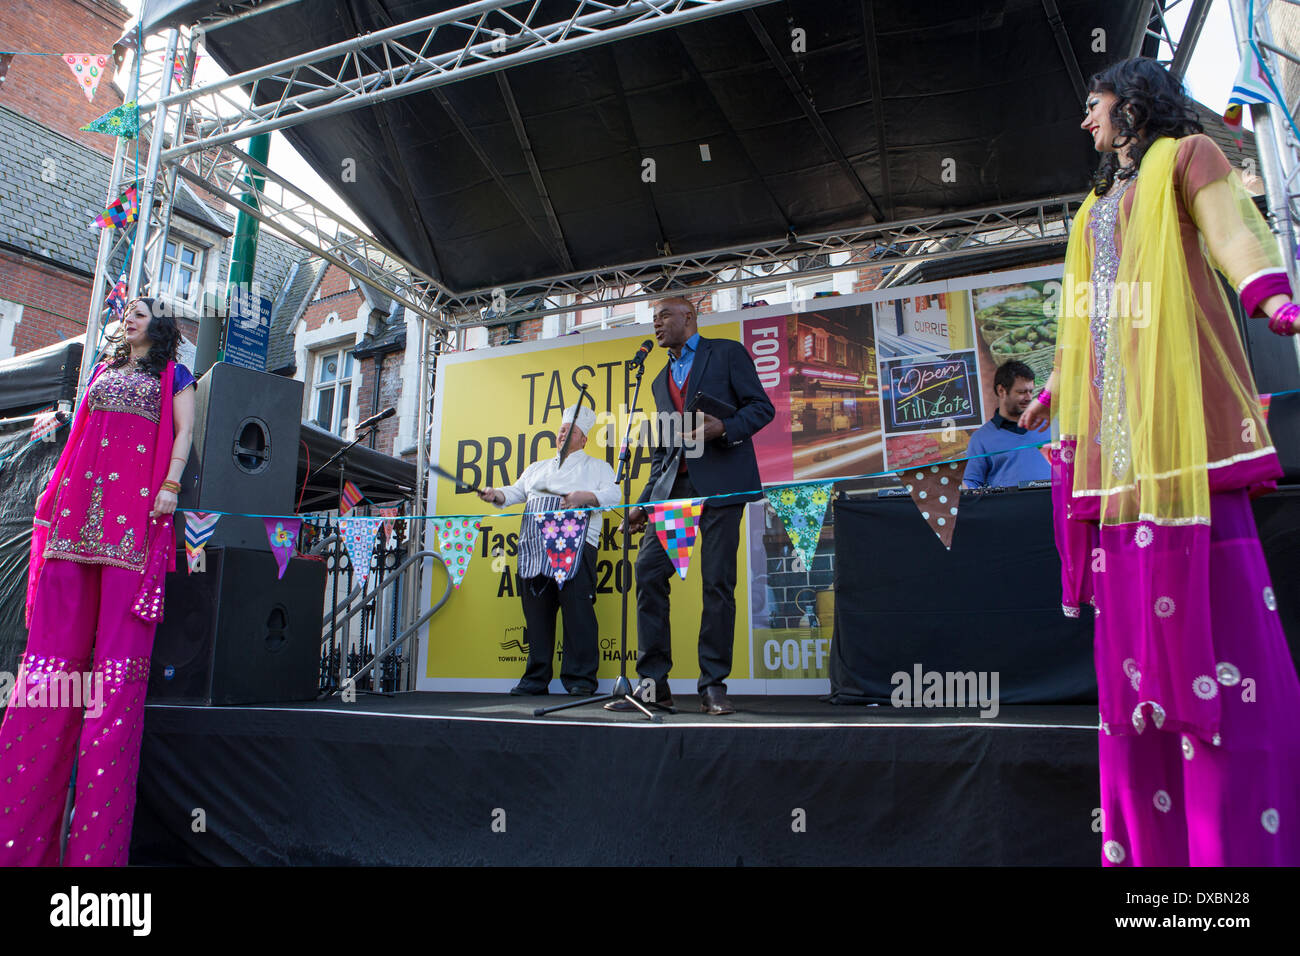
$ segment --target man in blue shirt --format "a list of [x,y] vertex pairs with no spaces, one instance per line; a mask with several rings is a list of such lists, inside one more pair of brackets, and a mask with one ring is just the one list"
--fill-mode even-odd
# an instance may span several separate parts
[[972,435],[967,452],[969,459],[963,481],[965,487],[1016,487],[1021,481],[1050,479],[1050,466],[1039,449],[1025,446],[1038,444],[1051,439],[1048,430],[1030,431],[1018,425],[1019,418],[1035,397],[1034,372],[1021,361],[1011,360],[999,367],[994,378],[994,390],[999,406],[993,417]]

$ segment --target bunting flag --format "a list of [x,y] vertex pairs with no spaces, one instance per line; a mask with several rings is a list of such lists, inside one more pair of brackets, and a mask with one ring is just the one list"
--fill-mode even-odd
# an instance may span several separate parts
[[110,321],[121,320],[127,303],[127,288],[126,273],[123,272],[114,286],[105,299],[105,305],[110,311]]
[[545,552],[549,562],[549,574],[561,588],[573,574],[581,560],[582,549],[586,539],[590,512],[580,511],[548,512],[542,516],[541,531]]
[[97,217],[91,225],[98,228],[120,228],[135,221],[138,213],[138,203],[136,187],[133,185],[128,187],[125,193],[115,201]]
[[93,102],[94,95],[110,61],[107,55],[88,53],[66,53],[61,56],[72,72],[77,83],[89,102]]
[[1243,104],[1266,104],[1274,102],[1274,98],[1260,63],[1253,51],[1249,51],[1242,60],[1228,100],[1229,106],[1222,117],[1240,148],[1243,140]]
[[340,516],[347,515],[364,497],[356,485],[349,480],[345,481],[340,502],[339,512]]
[[3,84],[15,53],[0,53],[0,90],[3,90]]
[[967,462],[964,460],[902,471],[897,473],[926,521],[942,542],[945,548],[950,549],[960,501],[960,489]]
[[31,442],[38,442],[53,441],[58,425],[58,420],[55,409],[49,408],[36,413],[31,435]]
[[699,518],[704,505],[703,499],[672,502],[651,507],[650,522],[659,540],[681,579],[685,579],[698,532]]
[[1270,407],[1271,403],[1272,393],[1259,394],[1259,399],[1265,425],[1267,425]]
[[212,536],[220,516],[216,514],[197,512],[186,512],[185,529],[185,549],[189,574],[205,572],[205,545]]
[[438,544],[438,549],[454,587],[458,588],[463,580],[473,553],[473,549],[480,527],[480,520],[469,516],[457,516],[453,517],[429,519],[433,524]]
[[295,549],[295,544],[302,522],[299,518],[273,518],[263,518],[271,549],[279,568],[278,579],[282,579]]
[[102,133],[128,139],[139,138],[139,114],[137,102],[133,100],[120,106],[116,107],[82,127],[81,131]]
[[398,514],[398,507],[378,507],[379,515],[385,519],[383,525],[386,537],[392,534],[396,523],[395,518]]
[[343,537],[353,571],[354,584],[364,583],[369,576],[371,563],[379,522],[370,518],[353,517],[341,519],[340,523]]
[[[174,59],[173,72],[174,81],[178,83],[182,81],[184,74],[185,55],[182,53],[177,53]],[[195,73],[192,75],[197,75],[198,64],[202,57],[196,53],[194,63]]]
[[806,568],[811,569],[814,554],[818,544],[826,510],[831,497],[833,482],[784,486],[766,489],[767,501],[782,520],[792,544]]

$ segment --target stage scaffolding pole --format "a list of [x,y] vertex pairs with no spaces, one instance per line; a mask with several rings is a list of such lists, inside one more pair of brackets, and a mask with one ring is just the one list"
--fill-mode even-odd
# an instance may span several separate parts
[[[1286,121],[1272,105],[1251,104],[1250,108],[1267,201],[1276,227],[1284,263],[1292,289],[1300,292],[1300,270],[1297,266],[1295,224],[1292,212],[1291,177],[1295,172],[1294,157],[1286,146],[1289,136]],[[1271,45],[1271,28],[1268,23],[1266,4],[1254,11],[1256,22],[1250,20],[1251,0],[1231,0],[1230,5],[1238,48],[1243,59],[1256,57],[1254,47],[1260,38]],[[1292,336],[1297,361],[1300,366],[1300,336]],[[1265,35],[1258,36],[1256,28],[1262,21]]]
[[[167,106],[162,106],[153,118],[148,157],[143,183],[139,187],[139,211],[132,255],[128,270],[127,287],[128,300],[138,296],[144,271],[145,258],[150,229],[155,182],[158,176],[167,116]],[[168,31],[161,83],[160,103],[170,92],[174,72],[169,67],[174,63],[179,37],[179,30],[175,28]],[[137,56],[142,56],[144,51],[137,51]],[[155,294],[160,290],[151,289]]]

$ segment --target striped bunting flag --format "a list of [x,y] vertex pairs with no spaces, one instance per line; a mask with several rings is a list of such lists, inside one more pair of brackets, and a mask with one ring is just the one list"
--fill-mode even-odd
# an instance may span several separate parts
[[186,512],[185,543],[188,570],[189,574],[206,571],[204,547],[213,534],[220,515],[198,512]]
[[365,498],[353,481],[347,480],[344,484],[339,510],[341,516],[346,515],[361,501]]

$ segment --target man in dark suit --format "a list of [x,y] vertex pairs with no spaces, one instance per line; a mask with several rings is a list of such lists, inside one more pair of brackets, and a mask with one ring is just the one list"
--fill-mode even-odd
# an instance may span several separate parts
[[[707,501],[700,517],[699,537],[693,562],[703,580],[703,607],[698,646],[701,711],[711,714],[733,713],[724,683],[731,670],[736,610],[734,597],[739,530],[745,502],[760,498],[760,477],[751,437],[773,419],[775,411],[759,380],[752,358],[740,342],[699,336],[695,308],[686,298],[674,297],[654,303],[655,338],[670,354],[670,362],[651,384],[661,423],[671,413],[683,414],[701,394],[737,409],[724,420],[699,412],[694,433],[676,438],[661,428],[660,440],[653,454],[651,476],[638,500],[703,498],[729,494]],[[643,679],[636,696],[663,706],[672,706],[668,678],[672,663],[669,612],[669,584],[676,571],[653,530],[644,534],[636,561],[637,601],[638,673]],[[645,528],[648,516],[644,508],[633,507],[625,519],[633,533]],[[605,705],[612,710],[633,709],[625,699]]]

